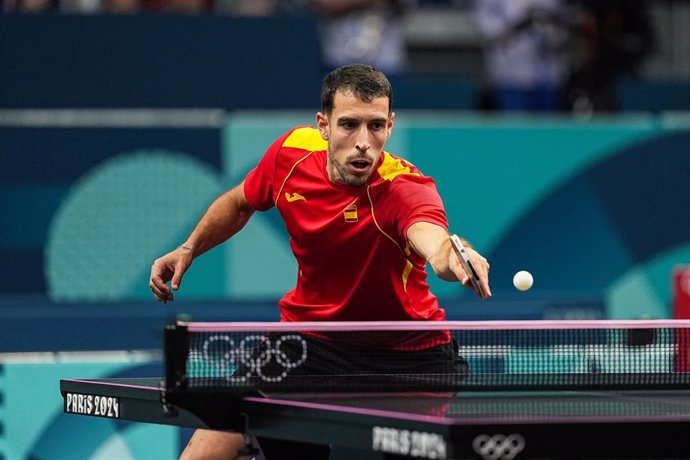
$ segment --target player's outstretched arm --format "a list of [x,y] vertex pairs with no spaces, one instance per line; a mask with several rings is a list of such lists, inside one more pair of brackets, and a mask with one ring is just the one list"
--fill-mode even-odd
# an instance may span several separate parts
[[255,211],[245,198],[243,182],[216,199],[209,207],[185,242],[174,250],[155,260],[152,266],[151,271],[149,286],[158,301],[163,303],[174,300],[172,290],[178,290],[185,273],[192,263],[193,259],[228,239],[244,227]]
[[[414,224],[408,229],[407,236],[414,250],[426,259],[438,277],[447,281],[460,281],[463,285],[471,287],[470,274],[466,273],[452,247],[448,232],[445,228],[428,222],[419,222]],[[487,294],[491,295],[488,278],[489,270],[489,264],[487,260],[465,242],[465,248]]]

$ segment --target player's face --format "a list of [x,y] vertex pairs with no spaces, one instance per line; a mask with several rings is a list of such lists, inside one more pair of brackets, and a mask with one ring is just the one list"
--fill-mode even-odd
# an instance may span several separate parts
[[328,141],[327,174],[333,182],[355,186],[361,186],[367,181],[381,157],[384,146],[392,131],[395,113],[389,113],[389,99],[385,97],[376,98],[370,102],[365,102],[350,94],[337,91],[334,98],[334,107],[331,114],[317,113],[317,124],[323,138]]

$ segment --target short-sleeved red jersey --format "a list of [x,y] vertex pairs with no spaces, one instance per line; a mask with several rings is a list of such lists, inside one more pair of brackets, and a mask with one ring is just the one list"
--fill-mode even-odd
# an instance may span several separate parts
[[444,320],[445,314],[426,282],[425,260],[412,250],[406,238],[407,229],[416,222],[425,221],[447,227],[447,217],[433,180],[425,176],[414,166],[405,160],[385,152],[366,184],[358,187],[334,183],[328,177],[326,167],[326,143],[314,127],[298,127],[278,138],[268,150],[256,168],[248,173],[244,187],[246,198],[255,209],[264,211],[276,205],[286,224],[292,250],[298,263],[297,285],[280,300],[282,321]]

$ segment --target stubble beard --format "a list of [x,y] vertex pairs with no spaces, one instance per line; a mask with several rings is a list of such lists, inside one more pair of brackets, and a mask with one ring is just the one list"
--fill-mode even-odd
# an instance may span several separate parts
[[[334,166],[338,174],[340,179],[346,184],[350,186],[357,187],[364,185],[368,180],[372,172],[371,168],[366,175],[356,175],[348,173],[344,165],[337,161],[333,155],[329,152],[328,154],[331,162]],[[365,157],[366,154],[362,155],[357,155],[357,157]],[[345,160],[349,161],[349,157]]]

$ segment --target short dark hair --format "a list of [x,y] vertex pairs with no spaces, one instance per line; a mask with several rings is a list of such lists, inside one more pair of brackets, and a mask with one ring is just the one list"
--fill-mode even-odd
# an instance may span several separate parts
[[361,64],[350,64],[338,68],[332,71],[324,78],[321,89],[321,96],[322,112],[327,113],[331,113],[334,107],[334,99],[337,91],[346,92],[350,92],[363,102],[370,102],[377,97],[388,97],[389,101],[389,113],[392,108],[392,87],[387,77],[381,72],[369,65]]

